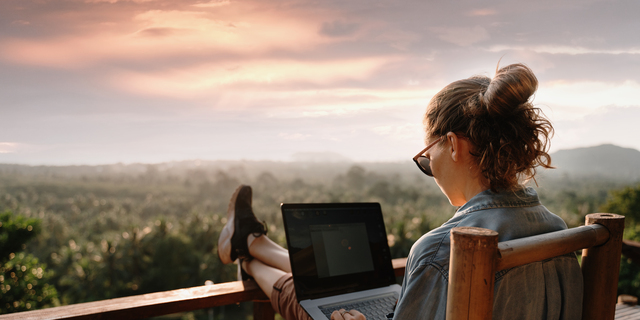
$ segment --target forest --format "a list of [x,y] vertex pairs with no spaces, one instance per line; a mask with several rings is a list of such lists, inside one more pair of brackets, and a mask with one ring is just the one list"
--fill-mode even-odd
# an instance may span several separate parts
[[[412,163],[343,163],[228,161],[186,161],[174,163],[60,167],[0,165],[0,313],[15,312],[203,285],[208,280],[218,283],[235,280],[235,265],[221,265],[216,252],[218,234],[225,222],[229,198],[237,186],[247,183],[253,187],[253,206],[258,218],[266,222],[270,238],[286,247],[279,207],[282,202],[379,202],[382,207],[393,257],[406,257],[414,241],[452,216],[455,210],[433,181],[419,172]],[[542,203],[565,220],[569,227],[579,226],[587,213],[606,211],[629,215],[627,238],[638,240],[633,213],[640,202],[640,179],[608,179],[598,176],[542,173],[530,183],[539,193]],[[232,319],[251,318],[251,304],[242,304],[173,315],[164,319]],[[623,260],[619,292],[638,295],[640,284],[639,269]]]

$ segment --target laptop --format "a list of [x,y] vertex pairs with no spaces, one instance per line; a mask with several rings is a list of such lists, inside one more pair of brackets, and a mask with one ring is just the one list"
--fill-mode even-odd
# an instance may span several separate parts
[[401,288],[396,282],[381,209],[379,203],[315,203],[291,204],[281,204],[281,206],[295,289],[298,301],[313,320],[330,319],[331,312],[343,308],[347,310],[355,309],[363,313],[368,320],[382,319],[386,320],[386,314],[393,312]]

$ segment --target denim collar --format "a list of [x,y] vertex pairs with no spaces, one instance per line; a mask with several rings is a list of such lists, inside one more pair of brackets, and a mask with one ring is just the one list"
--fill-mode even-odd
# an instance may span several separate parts
[[472,198],[457,210],[454,216],[455,217],[486,209],[516,207],[524,207],[540,205],[540,202],[536,191],[530,187],[523,187],[515,190],[501,190],[497,192],[494,192],[489,189],[479,193]]

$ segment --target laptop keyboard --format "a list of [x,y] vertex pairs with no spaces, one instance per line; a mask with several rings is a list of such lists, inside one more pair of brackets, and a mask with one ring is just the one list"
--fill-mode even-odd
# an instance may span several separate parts
[[387,320],[386,315],[392,312],[396,304],[398,297],[396,293],[389,293],[387,294],[381,295],[343,302],[329,305],[319,306],[318,308],[326,315],[327,319],[331,319],[331,315],[333,311],[343,309],[348,311],[354,309],[360,312],[365,316],[367,320]]

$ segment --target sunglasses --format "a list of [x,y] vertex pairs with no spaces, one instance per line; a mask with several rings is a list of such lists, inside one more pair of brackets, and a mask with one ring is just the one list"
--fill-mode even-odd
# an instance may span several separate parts
[[438,139],[429,145],[417,154],[417,155],[413,157],[413,160],[421,171],[425,174],[431,177],[433,177],[433,173],[430,167],[430,160],[426,157],[424,155],[427,151],[439,142],[445,137],[443,136]]

